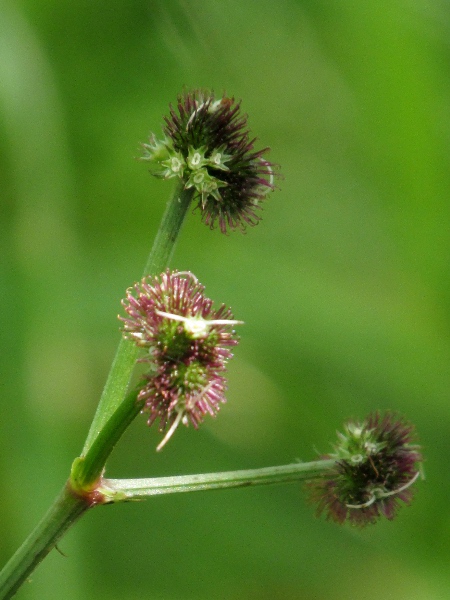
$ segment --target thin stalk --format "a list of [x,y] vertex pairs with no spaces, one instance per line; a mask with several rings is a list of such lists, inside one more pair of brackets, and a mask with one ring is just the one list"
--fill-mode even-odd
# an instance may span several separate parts
[[314,479],[321,476],[325,472],[332,468],[336,461],[332,458],[304,463],[300,463],[256,469],[192,475],[137,479],[103,479],[96,490],[105,497],[102,503],[118,502],[143,499],[153,496],[174,493],[201,491],[239,487],[282,483]]
[[107,459],[113,448],[126,429],[143,407],[145,402],[138,399],[139,390],[134,390],[126,396],[125,400],[120,405],[103,427],[91,446],[85,456],[80,457],[75,460],[72,467],[71,478],[71,484],[74,489],[81,492],[90,488],[94,488],[100,477],[105,465]]
[[0,600],[7,600],[12,597],[36,567],[55,546],[59,540],[71,525],[88,509],[90,505],[86,498],[77,497],[70,492],[69,487],[65,486],[48,511],[29,536],[5,566],[0,573]]
[[[138,348],[130,340],[121,339],[105,386],[83,449],[82,456],[86,454],[107,422],[111,417],[125,397],[129,383],[139,352]],[[176,241],[189,207],[193,193],[192,189],[184,190],[181,182],[177,187],[171,200],[169,201],[151,251],[143,275],[158,275],[167,268],[175,247]]]

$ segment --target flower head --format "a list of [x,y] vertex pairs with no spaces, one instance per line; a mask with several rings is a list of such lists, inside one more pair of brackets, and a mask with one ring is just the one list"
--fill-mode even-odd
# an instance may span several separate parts
[[216,100],[214,94],[197,90],[179,96],[176,108],[170,106],[170,115],[165,118],[164,139],[159,141],[152,134],[149,144],[144,144],[144,159],[157,165],[154,174],[162,178],[181,177],[186,189],[194,188],[196,204],[201,212],[203,221],[212,228],[218,224],[223,233],[238,228],[245,230],[246,225],[256,225],[260,219],[261,202],[274,187],[275,168],[264,156],[269,149],[254,150],[255,139],[251,139],[247,126],[247,116],[240,113],[240,102],[225,96]]
[[127,291],[127,296],[122,302],[128,316],[119,318],[124,322],[123,335],[147,351],[141,361],[150,365],[144,384],[139,394],[139,400],[145,400],[145,411],[149,414],[148,421],[149,426],[159,418],[160,431],[168,430],[159,450],[181,422],[187,426],[190,422],[196,429],[207,414],[214,416],[225,401],[226,381],[224,374],[227,361],[233,356],[229,348],[238,343],[232,327],[242,322],[234,320],[230,309],[222,304],[217,310],[213,309],[213,302],[203,294],[204,288],[190,272],[172,272],[168,270],[157,278],[145,278]]
[[320,479],[310,482],[308,486],[312,500],[318,503],[318,514],[325,512],[329,518],[341,524],[347,520],[353,524],[362,526],[376,521],[379,517],[384,516],[389,520],[393,519],[401,501],[407,504],[412,500],[412,485],[419,476],[418,465],[422,459],[418,446],[411,444],[413,427],[402,419],[391,413],[387,413],[383,417],[378,413],[370,415],[363,423],[350,422],[345,425],[344,433],[338,433],[338,442],[334,448],[335,452],[323,458],[336,458],[335,466]]

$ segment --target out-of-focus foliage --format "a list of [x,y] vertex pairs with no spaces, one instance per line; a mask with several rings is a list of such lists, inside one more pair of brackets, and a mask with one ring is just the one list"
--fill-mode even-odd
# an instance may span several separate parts
[[315,519],[298,485],[155,498],[145,503],[94,509],[59,544],[66,558],[54,550],[16,597],[20,600],[138,600],[249,600],[448,599],[450,540],[448,459],[450,422],[450,264],[449,63],[450,15],[446,3],[438,0],[317,1],[157,0],[5,0],[0,7],[0,333],[1,347],[0,462],[2,478],[0,505],[0,557],[3,564],[47,507],[66,478],[72,460],[80,451],[119,338],[117,315],[123,291],[139,277],[169,194],[170,183],[154,180],[135,159],[150,130],[158,131],[161,118],[182,88],[207,87],[241,98],[251,127],[263,145],[272,146],[271,160],[281,164],[285,179],[266,204],[262,223],[245,235],[212,233],[191,214],[182,233],[172,267],[193,270],[216,302],[226,302],[246,324],[230,370],[229,404],[199,431],[180,430],[160,456],[153,452],[159,437],[138,418],[107,464],[110,477],[146,476],[265,466],[315,458],[317,451],[325,452],[346,417],[362,418],[373,409],[394,409],[416,424],[424,448],[427,480],[417,485],[416,500],[394,520],[358,532]]

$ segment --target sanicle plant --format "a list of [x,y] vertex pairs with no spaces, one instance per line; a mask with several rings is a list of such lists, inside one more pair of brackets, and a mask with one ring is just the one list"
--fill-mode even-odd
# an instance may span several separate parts
[[[409,503],[412,497],[412,486],[419,476],[422,459],[419,446],[414,443],[413,427],[401,417],[393,413],[380,414],[376,412],[361,420],[346,423],[331,452],[314,461],[250,470],[143,479],[118,480],[105,478],[105,464],[117,441],[139,412],[144,414],[148,425],[156,424],[162,436],[156,449],[160,451],[182,424],[197,429],[207,415],[215,416],[225,401],[227,361],[232,357],[231,349],[239,342],[234,329],[242,324],[224,303],[216,308],[193,273],[168,269],[175,244],[186,215],[192,205],[198,210],[204,223],[225,233],[257,224],[265,198],[275,187],[277,168],[266,158],[268,149],[256,150],[239,103],[226,96],[218,98],[206,90],[183,93],[165,120],[162,138],[151,135],[142,156],[155,176],[176,181],[174,193],[168,204],[141,280],[127,289],[120,316],[122,337],[81,455],[74,460],[68,480],[45,516],[0,573],[0,599],[10,598],[76,520],[92,507],[164,494],[304,480],[309,498],[316,502],[318,512],[339,523],[347,522],[360,526],[374,522],[380,517],[393,518],[401,502]],[[145,365],[138,385],[129,385],[137,361]]]

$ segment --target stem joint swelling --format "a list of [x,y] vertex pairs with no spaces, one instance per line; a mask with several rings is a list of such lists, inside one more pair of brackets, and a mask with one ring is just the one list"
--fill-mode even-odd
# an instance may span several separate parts
[[102,478],[100,477],[94,481],[87,483],[83,480],[83,475],[85,463],[85,457],[79,457],[74,460],[72,465],[70,477],[66,484],[67,490],[73,497],[85,503],[87,508],[91,508],[96,505],[104,503],[104,496],[98,489],[100,485]]

